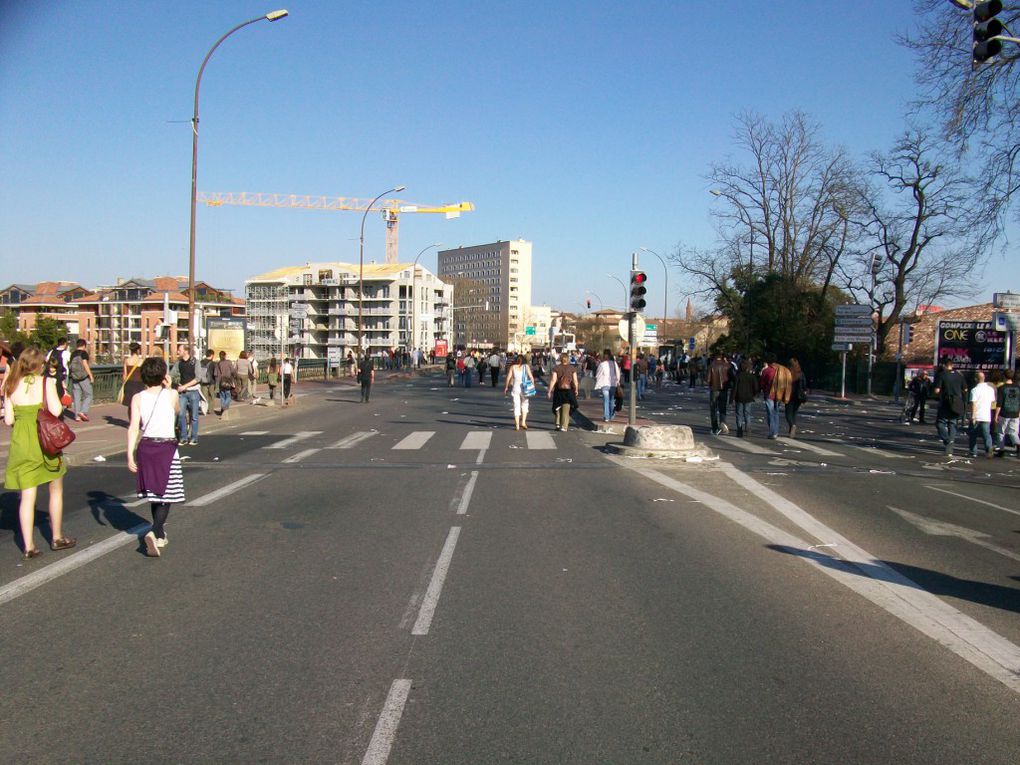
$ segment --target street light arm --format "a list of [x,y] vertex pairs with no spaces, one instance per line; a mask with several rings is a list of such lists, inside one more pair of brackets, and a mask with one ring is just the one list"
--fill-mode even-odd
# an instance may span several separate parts
[[386,190],[374,198],[364,211],[360,227],[359,244],[359,266],[358,321],[358,336],[359,354],[363,352],[363,309],[364,299],[363,288],[364,284],[363,273],[364,249],[364,229],[367,216],[376,202],[387,194],[403,191],[406,187],[402,185]]
[[668,267],[664,258],[655,251],[645,247],[641,247],[642,251],[647,252],[653,255],[659,260],[663,267],[664,271],[664,303],[662,325],[662,331],[665,336],[666,329],[666,323],[668,316]]

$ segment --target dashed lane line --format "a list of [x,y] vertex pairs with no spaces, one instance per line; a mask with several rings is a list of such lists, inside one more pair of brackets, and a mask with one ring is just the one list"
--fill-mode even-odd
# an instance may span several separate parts
[[412,684],[411,679],[396,679],[392,683],[366,753],[362,761],[362,765],[384,765],[387,761],[394,742],[399,724]]
[[985,505],[1002,511],[1016,515],[1020,515],[1020,511],[1009,508],[970,496],[952,491],[932,485],[924,484],[925,488],[935,491],[951,495],[977,503]]
[[320,451],[320,448],[309,448],[288,457],[282,461],[283,463],[290,464],[296,463]]
[[418,617],[412,629],[412,635],[420,636],[428,634],[449,568],[460,532],[462,527],[454,526],[450,531],[436,564],[430,583],[422,602]]
[[723,443],[734,446],[750,453],[775,456],[779,456],[779,452],[764,447],[749,441],[735,437],[728,437],[724,438],[718,434],[713,437]]
[[330,449],[349,449],[375,435],[377,435],[378,431],[370,431],[366,432],[357,432],[343,438],[326,448]]
[[199,507],[206,506],[238,490],[265,478],[269,474],[261,473],[255,473],[233,482],[214,491],[186,503],[189,507]]

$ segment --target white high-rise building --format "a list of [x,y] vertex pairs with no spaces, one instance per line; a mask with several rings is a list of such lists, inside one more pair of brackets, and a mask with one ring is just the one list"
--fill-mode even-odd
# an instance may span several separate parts
[[385,350],[418,348],[427,353],[435,347],[436,340],[449,338],[452,295],[452,288],[419,264],[414,275],[411,264],[372,264],[364,266],[364,295],[359,298],[359,264],[332,262],[280,268],[245,280],[249,345],[259,359],[282,354],[314,359],[329,358],[339,363],[351,351],[357,355],[359,308],[361,312],[363,345],[373,356]]
[[437,272],[441,280],[457,285],[457,305],[462,306],[452,315],[454,343],[476,346],[492,345],[503,348],[522,341],[531,300],[532,286],[532,242],[520,239],[439,251]]

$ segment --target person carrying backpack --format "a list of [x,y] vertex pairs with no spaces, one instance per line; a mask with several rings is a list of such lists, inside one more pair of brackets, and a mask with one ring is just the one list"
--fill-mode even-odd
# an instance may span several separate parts
[[46,360],[50,374],[56,381],[58,394],[62,403],[66,408],[71,402],[65,386],[68,377],[68,368],[71,354],[68,348],[68,339],[60,336],[56,345],[46,356]]
[[76,343],[76,350],[71,354],[68,369],[75,421],[86,422],[90,421],[88,415],[92,401],[94,377],[90,367],[86,341],[80,338]]

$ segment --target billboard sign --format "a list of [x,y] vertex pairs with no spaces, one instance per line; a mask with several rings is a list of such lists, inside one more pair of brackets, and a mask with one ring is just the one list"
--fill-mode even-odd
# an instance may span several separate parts
[[228,359],[237,360],[241,351],[245,349],[247,340],[246,336],[247,324],[246,319],[234,317],[206,317],[206,326],[207,348],[214,351],[217,357],[220,351],[225,351]]
[[946,356],[952,360],[955,368],[962,370],[990,370],[1006,368],[1009,357],[1008,333],[996,330],[992,322],[939,321],[937,325],[935,363]]
[[445,358],[448,354],[448,344],[446,339],[440,339],[435,341],[435,354],[437,358]]

